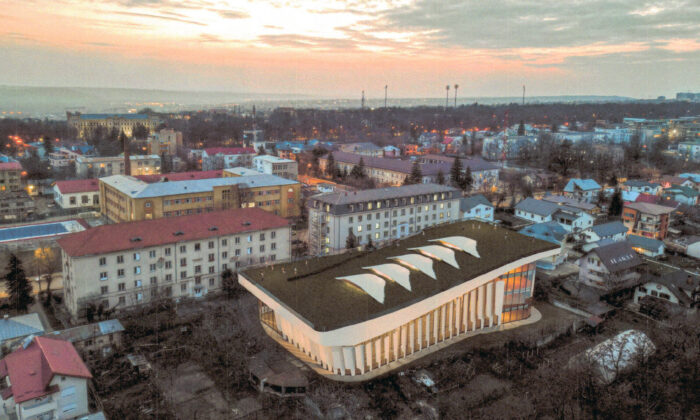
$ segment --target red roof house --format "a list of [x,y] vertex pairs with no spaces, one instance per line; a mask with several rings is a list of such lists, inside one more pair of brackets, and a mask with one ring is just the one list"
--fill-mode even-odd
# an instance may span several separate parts
[[85,179],[83,180],[76,180],[56,181],[55,184],[61,194],[81,193],[90,192],[95,192],[99,191],[99,184],[98,179]]

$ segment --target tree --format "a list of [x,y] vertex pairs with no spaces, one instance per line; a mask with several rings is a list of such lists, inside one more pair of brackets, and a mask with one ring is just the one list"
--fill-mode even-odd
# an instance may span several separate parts
[[39,247],[34,252],[34,256],[41,279],[45,281],[46,285],[46,302],[48,303],[51,298],[51,285],[53,278],[53,274],[61,270],[61,264],[60,257],[56,255],[53,249],[49,247]]
[[326,174],[329,178],[333,179],[335,178],[337,174],[336,165],[334,158],[333,153],[329,153],[325,170]]
[[7,268],[7,272],[4,278],[6,287],[9,297],[11,307],[20,310],[26,310],[29,304],[33,303],[32,290],[32,286],[30,285],[22,266],[22,263],[14,253],[11,252]]
[[450,172],[450,182],[453,187],[461,188],[462,180],[462,170],[461,161],[459,158],[455,158],[452,166]]
[[353,232],[352,228],[348,228],[348,235],[346,239],[346,249],[352,249],[357,247],[357,239],[354,233]]
[[439,170],[436,178],[436,182],[440,185],[444,185],[446,181],[443,173],[442,170]]
[[524,122],[522,119],[518,127],[517,134],[518,136],[522,136],[525,135],[525,129]]
[[54,152],[55,148],[52,139],[48,136],[44,136],[43,139],[43,144],[46,157],[50,154]]
[[622,196],[620,189],[616,188],[611,198],[610,204],[608,210],[608,214],[611,216],[620,216],[622,209],[623,205]]
[[231,269],[228,268],[221,273],[222,288],[227,298],[232,299],[236,294],[237,290],[235,277]]
[[261,155],[266,155],[266,153],[265,149],[263,145],[260,145],[258,148],[258,152],[257,150],[258,155],[263,156]]
[[374,250],[375,248],[372,239],[370,235],[368,242],[365,247],[365,250]]
[[148,128],[146,127],[142,124],[138,124],[133,128],[132,133],[132,137],[136,139],[140,139],[142,140],[147,138],[150,133]]
[[365,169],[364,161],[361,157],[358,165],[353,166],[353,167],[350,173],[350,176],[357,179],[361,179],[365,178],[365,173],[364,169]]
[[554,123],[552,123],[551,128],[551,132],[553,133],[557,133],[558,131],[558,124]]
[[412,168],[411,174],[404,179],[404,185],[409,185],[422,183],[422,179],[423,177],[422,172],[420,166],[418,162],[414,162]]
[[473,178],[471,170],[469,166],[467,166],[465,172],[465,173],[460,183],[460,187],[463,191],[467,192],[471,190],[473,183]]
[[612,188],[617,188],[618,182],[618,180],[615,174],[616,173],[613,173],[609,181],[610,186],[614,187]]

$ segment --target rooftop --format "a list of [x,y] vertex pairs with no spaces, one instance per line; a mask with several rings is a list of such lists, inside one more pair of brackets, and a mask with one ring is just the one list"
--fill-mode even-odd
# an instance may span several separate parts
[[415,196],[426,194],[433,194],[447,192],[452,192],[454,197],[457,198],[459,191],[457,188],[436,184],[414,184],[404,186],[380,188],[348,192],[326,193],[313,196],[312,199],[326,204],[339,205],[398,198]]
[[[387,158],[363,156],[357,154],[337,151],[332,152],[335,161],[353,164],[359,164],[361,158],[367,168],[368,167],[410,174],[413,167],[414,161],[391,158]],[[452,166],[452,161],[444,161],[442,159],[440,163],[421,163],[420,165],[423,176],[434,176],[441,172],[447,177]],[[479,171],[497,169],[496,166],[481,159],[475,158],[473,159],[462,159],[463,168],[468,166],[472,172]]]
[[133,177],[148,183],[166,182],[202,179],[219,178],[223,177],[222,170],[210,170],[208,171],[197,171],[179,172],[163,174],[145,175],[138,175]]
[[558,204],[547,201],[539,200],[535,199],[531,197],[528,197],[516,204],[515,209],[543,216],[548,216],[552,214],[560,208]]
[[654,183],[648,181],[642,180],[629,180],[622,184],[628,187],[641,188],[646,187],[651,188],[655,188],[660,187],[660,184]]
[[296,161],[289,159],[281,158],[276,156],[270,155],[262,155],[254,157],[254,160],[258,160],[265,161],[273,163],[295,163]]
[[609,272],[614,273],[635,267],[641,264],[641,260],[637,254],[627,242],[621,241],[595,248],[590,252],[597,254],[603,264],[608,270]]
[[651,238],[641,236],[637,235],[627,235],[627,241],[632,247],[646,249],[644,250],[656,251],[661,247],[665,245],[662,241]]
[[209,213],[97,226],[59,239],[57,243],[68,256],[77,257],[123,251],[214,237],[288,226],[288,220],[258,208],[248,208],[246,209],[222,210]]
[[24,337],[30,335],[42,335],[45,330],[37,313],[30,313],[25,315],[21,315],[9,318],[0,318],[0,342],[17,338]]
[[[485,223],[472,220],[427,228],[423,232],[399,241],[392,245],[368,252],[351,252],[343,254],[245,270],[241,274],[297,314],[317,331],[327,331],[379,317],[413,304],[520,259],[559,248],[555,245]],[[383,264],[409,272],[404,267],[396,264],[394,257],[407,258],[424,259],[431,263],[420,270],[412,269],[403,281],[387,281],[383,289],[383,303],[348,282],[336,278],[368,274],[362,267],[374,267],[378,270]],[[422,256],[435,252],[425,246],[440,244],[431,240],[461,237],[465,242],[476,241],[476,252],[471,253],[458,250],[453,252],[454,256],[431,264],[432,260]],[[412,254],[412,249],[420,247],[424,252]],[[455,248],[439,247],[447,251]],[[412,267],[419,267],[417,260]]]
[[99,191],[99,186],[98,179],[83,179],[77,180],[56,181],[55,185],[57,187],[61,194],[82,193],[85,192],[95,192]]
[[72,343],[78,341],[82,341],[118,332],[124,331],[124,328],[118,319],[113,319],[91,324],[82,325],[59,331],[55,331],[48,334],[49,337],[68,341]]
[[572,198],[558,195],[545,195],[542,200],[562,205],[566,205],[571,207],[578,208],[585,211],[592,211],[596,209],[596,205],[577,200]]
[[668,214],[673,212],[673,208],[650,203],[640,202],[635,202],[633,203],[625,203],[624,207],[636,210],[646,214],[659,215]]
[[558,245],[565,239],[568,233],[560,223],[552,221],[548,222],[540,223],[528,226],[520,230],[519,233],[538,239],[554,243]]
[[481,194],[477,194],[469,197],[465,197],[461,198],[460,203],[460,210],[463,212],[467,212],[478,205],[482,205],[490,207],[493,207],[493,205],[485,196]]
[[132,120],[136,119],[141,120],[149,119],[149,116],[146,114],[132,114],[126,113],[128,114],[76,114],[74,115],[84,120],[109,119],[109,118],[116,119],[128,119]]
[[88,369],[71,343],[61,340],[57,340],[44,337],[34,337],[31,342],[8,355],[0,361],[0,377],[9,376],[11,387],[3,391],[3,400],[13,395],[15,403],[19,403],[41,397],[57,391],[49,386],[53,376],[57,375],[84,378],[88,379],[92,377]]
[[257,152],[254,148],[247,147],[249,148],[243,147],[215,147],[213,148],[208,148],[204,149],[205,153],[210,156],[219,154],[226,155],[254,154]]
[[22,165],[18,162],[0,162],[0,171],[18,170],[22,170]]
[[567,184],[564,189],[565,192],[574,192],[575,189],[579,189],[585,191],[591,191],[596,190],[602,188],[595,180],[589,179],[585,179],[571,178]]
[[604,237],[613,236],[619,234],[627,233],[628,229],[624,225],[624,224],[618,221],[617,221],[591,226],[591,230],[600,237]]
[[192,179],[178,181],[148,183],[131,176],[121,175],[116,175],[100,178],[100,182],[102,182],[133,198],[150,198],[174,195],[206,192],[213,191],[214,187],[233,185],[239,185],[244,188],[263,187],[298,184],[298,182],[282,178],[274,175],[266,174],[258,174],[247,176],[218,178]]

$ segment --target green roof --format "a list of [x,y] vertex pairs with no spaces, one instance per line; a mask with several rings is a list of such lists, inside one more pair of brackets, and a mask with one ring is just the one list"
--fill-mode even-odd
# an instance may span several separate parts
[[[245,277],[303,319],[317,331],[327,331],[376,318],[415,303],[519,259],[548,250],[558,249],[557,245],[485,223],[474,221],[466,221],[426,228],[423,232],[372,252],[353,252],[250,269],[240,273]],[[429,240],[452,236],[465,236],[476,241],[480,259],[461,251],[454,252],[460,270],[444,262],[435,262],[433,266],[437,279],[431,278],[419,271],[410,270],[411,291],[406,290],[396,282],[386,281],[384,304],[380,303],[365,293],[335,278],[342,276],[371,273],[361,268],[395,262],[386,258],[412,253],[411,248],[433,244]]]

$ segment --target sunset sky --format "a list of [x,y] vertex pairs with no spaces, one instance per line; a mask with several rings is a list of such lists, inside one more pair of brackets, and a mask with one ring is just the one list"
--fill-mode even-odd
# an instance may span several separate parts
[[487,1],[433,0],[309,0],[303,1],[211,0],[0,0],[0,85],[121,87],[266,93],[293,93],[327,97],[356,97],[363,88],[369,97],[381,97],[386,83],[395,97],[441,97],[446,84],[460,84],[460,96],[519,96],[524,83],[530,95],[562,95],[585,94],[622,95],[645,98],[685,91],[700,91],[700,4],[699,0],[647,2],[636,0],[596,1],[491,0]]

